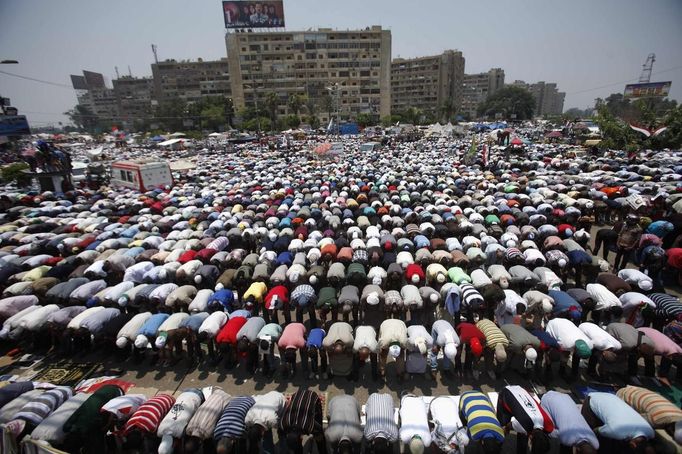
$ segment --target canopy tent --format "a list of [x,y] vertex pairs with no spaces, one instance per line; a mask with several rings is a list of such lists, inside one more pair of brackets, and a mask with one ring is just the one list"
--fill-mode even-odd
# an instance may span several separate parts
[[562,131],[554,130],[545,135],[548,138],[562,138],[563,136],[564,135],[560,132]]
[[160,142],[158,145],[162,147],[172,146],[175,145],[184,143],[185,139],[180,138],[176,138],[174,139],[170,139],[163,142]]
[[97,159],[102,155],[103,151],[103,147],[99,147],[91,149],[90,149],[86,151],[86,155],[92,160],[96,160]]
[[177,138],[186,137],[186,134],[179,132],[175,132],[177,133],[171,133],[169,137]]
[[178,172],[185,172],[196,169],[197,165],[191,161],[185,160],[177,160],[179,161],[174,161],[169,164],[171,171]]

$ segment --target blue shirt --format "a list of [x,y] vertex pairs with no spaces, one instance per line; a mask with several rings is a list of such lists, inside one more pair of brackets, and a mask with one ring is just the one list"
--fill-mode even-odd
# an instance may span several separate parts
[[314,347],[318,348],[318,349],[322,347],[322,342],[325,336],[325,331],[320,328],[313,328],[309,333],[307,339],[307,347]]
[[644,437],[648,439],[653,439],[655,435],[654,430],[644,418],[625,402],[614,394],[602,392],[593,392],[588,395],[590,408],[600,421],[605,424],[594,430],[599,434],[607,438],[622,441],[627,441],[639,437]]
[[147,337],[151,337],[156,336],[158,329],[161,325],[170,315],[163,313],[159,313],[151,316],[144,324],[138,333],[138,335],[143,335]]
[[572,447],[587,441],[594,449],[599,449],[599,443],[597,438],[571,397],[567,394],[554,391],[549,391],[541,398],[541,406],[545,409],[552,419],[555,424],[557,434],[561,444],[568,447]]
[[179,326],[181,328],[188,328],[193,331],[197,332],[203,322],[209,315],[207,312],[201,312],[192,315],[181,322]]
[[208,306],[218,303],[222,305],[228,312],[231,310],[234,303],[234,295],[231,289],[222,289],[213,293],[211,297],[208,302]]
[[242,317],[247,319],[251,317],[251,312],[247,310],[243,309],[239,309],[234,311],[229,314],[229,318],[238,317]]
[[665,237],[665,235],[672,231],[674,227],[671,223],[667,221],[659,220],[660,221],[655,221],[650,224],[649,225],[646,230],[646,233],[653,234],[661,238]]

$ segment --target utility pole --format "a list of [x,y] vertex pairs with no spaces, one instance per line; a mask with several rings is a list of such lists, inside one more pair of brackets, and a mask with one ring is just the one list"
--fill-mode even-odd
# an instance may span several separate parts
[[155,44],[151,44],[152,51],[154,56],[155,63],[158,64],[157,46]]
[[120,78],[119,71],[117,66],[115,66],[115,68],[116,78],[118,79]]

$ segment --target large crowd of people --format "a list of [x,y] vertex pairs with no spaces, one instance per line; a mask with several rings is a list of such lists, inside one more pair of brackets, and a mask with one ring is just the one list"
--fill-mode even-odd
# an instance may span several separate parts
[[397,446],[416,454],[426,450],[499,452],[508,432],[517,433],[517,452],[549,452],[552,437],[576,452],[677,452],[682,441],[682,409],[642,384],[647,376],[671,386],[682,377],[682,303],[673,292],[682,264],[681,156],[671,151],[644,152],[637,158],[613,151],[599,157],[564,145],[531,145],[518,152],[496,146],[472,158],[467,139],[425,139],[415,142],[388,141],[380,151],[362,153],[357,140],[347,139],[344,154],[324,159],[299,142],[300,150],[269,150],[254,144],[194,155],[198,167],[169,186],[144,193],[114,187],[53,193],[3,192],[6,209],[0,216],[0,342],[6,347],[70,357],[87,350],[175,367],[201,364],[217,369],[242,368],[276,381],[297,375],[316,382],[342,376],[361,386],[371,379],[399,389],[409,375],[475,385],[481,376],[497,379],[519,376],[551,386],[555,379],[576,380],[585,372],[588,380],[641,385],[588,394],[580,409],[570,395],[550,390],[542,396],[513,384],[492,395],[470,390],[458,396],[402,396],[397,406],[391,394],[374,393],[362,404],[352,395],[332,396],[324,411],[320,396],[305,387],[288,396],[275,392],[253,396],[231,396],[219,388],[187,389],[175,397],[161,393],[148,399],[110,384],[88,393],[42,383],[16,382],[0,388],[0,417],[6,437],[33,450],[41,439],[70,452],[137,450],[141,452],[301,452],[303,435],[310,435],[319,452],[392,452]]

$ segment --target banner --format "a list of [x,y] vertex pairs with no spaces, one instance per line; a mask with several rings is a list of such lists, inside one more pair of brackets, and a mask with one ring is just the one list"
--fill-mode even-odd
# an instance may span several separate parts
[[240,28],[277,28],[285,26],[283,6],[282,0],[259,1],[247,0],[222,1],[225,27],[229,29]]
[[624,94],[624,98],[658,97],[664,97],[668,96],[671,86],[671,80],[666,82],[659,82],[645,83],[629,84],[625,86]]
[[18,115],[16,116],[0,116],[0,136],[30,135],[31,134],[29,126],[27,120],[26,116],[22,115]]

